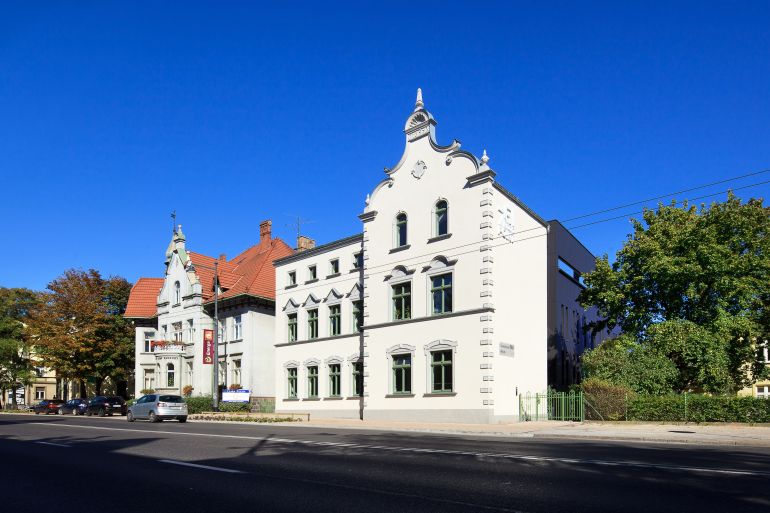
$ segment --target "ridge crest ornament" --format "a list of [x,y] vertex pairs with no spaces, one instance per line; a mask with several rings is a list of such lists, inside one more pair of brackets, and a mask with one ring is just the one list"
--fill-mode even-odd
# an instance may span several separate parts
[[427,169],[427,167],[425,163],[421,160],[420,160],[415,163],[415,164],[411,172],[411,173],[416,179],[420,179],[423,175]]

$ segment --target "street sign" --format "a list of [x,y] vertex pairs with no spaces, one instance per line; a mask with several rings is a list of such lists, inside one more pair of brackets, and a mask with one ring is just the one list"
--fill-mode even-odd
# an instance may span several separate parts
[[222,393],[222,402],[249,402],[250,398],[250,390],[244,389],[240,389],[236,390],[224,390]]
[[213,364],[214,352],[214,343],[213,341],[214,331],[205,329],[203,331],[203,364]]

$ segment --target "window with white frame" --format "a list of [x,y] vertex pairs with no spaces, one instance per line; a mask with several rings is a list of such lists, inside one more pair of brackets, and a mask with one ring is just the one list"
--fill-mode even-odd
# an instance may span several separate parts
[[176,342],[182,342],[183,339],[182,322],[178,322],[172,323],[172,340]]
[[237,314],[234,318],[234,327],[233,331],[234,335],[234,340],[241,340],[243,337],[242,316]]
[[296,275],[296,271],[289,271],[288,274],[288,285],[295,285],[297,284]]
[[173,363],[168,363],[166,367],[166,383],[169,388],[175,387],[175,367]]
[[222,319],[219,321],[218,336],[218,341],[219,343],[227,341],[226,340],[226,336],[227,332],[226,327],[226,319]]
[[35,395],[36,399],[40,400],[45,399],[45,387],[36,387],[35,390]]
[[154,390],[155,386],[155,373],[153,369],[144,369],[144,388],[148,390]]
[[161,332],[162,340],[164,341],[168,340],[168,338],[167,325],[162,325],[161,328]]
[[756,389],[756,398],[770,399],[770,386],[766,385],[762,386],[757,386]]
[[356,301],[352,301],[352,312],[353,328],[353,332],[357,332],[360,331],[363,325],[363,300],[358,300]]
[[237,384],[242,385],[241,376],[241,359],[232,359],[232,379],[231,384]]
[[227,366],[226,361],[223,359],[219,361],[218,370],[218,380],[220,386],[226,386],[227,380],[227,370],[226,372]]
[[317,278],[317,270],[316,265],[311,265],[309,266],[308,267],[308,281],[316,280]]
[[186,364],[186,379],[187,385],[188,385],[192,386],[193,382],[193,361],[187,361]]
[[448,234],[448,205],[447,201],[442,199],[437,202],[434,207],[434,221],[433,232],[435,237],[446,235]]
[[339,259],[332,259],[330,262],[329,274],[331,275],[335,275],[340,273],[339,266]]
[[144,352],[150,352],[154,351],[154,346],[152,345],[152,341],[154,336],[154,332],[148,331],[144,333]]
[[359,269],[363,268],[363,252],[358,252],[353,255],[353,268],[355,269]]
[[177,304],[181,303],[181,285],[179,281],[174,282],[174,304]]
[[406,213],[401,212],[396,216],[395,223],[395,247],[402,247],[407,245],[407,231],[408,221]]

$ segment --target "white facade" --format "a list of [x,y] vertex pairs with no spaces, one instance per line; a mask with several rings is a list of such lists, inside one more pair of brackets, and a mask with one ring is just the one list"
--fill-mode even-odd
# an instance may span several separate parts
[[[402,157],[367,198],[362,218],[364,233],[276,261],[276,411],[309,411],[312,415],[460,422],[492,422],[514,419],[518,412],[518,393],[544,391],[548,385],[549,313],[549,273],[556,273],[549,260],[549,225],[497,182],[485,153],[480,159],[460,149],[458,141],[443,147],[435,142],[435,121],[424,107],[418,91],[418,101],[405,126],[406,144]],[[360,297],[364,306],[362,330],[353,327],[353,301]],[[342,331],[338,335],[330,328],[335,305],[341,305]],[[297,340],[290,340],[288,329],[296,316]],[[363,269],[354,268],[353,255],[361,250]],[[333,259],[339,259],[339,274],[326,272]],[[317,310],[318,333],[307,326]],[[359,369],[363,377],[363,389],[354,389]],[[316,266],[316,279],[309,276],[309,266]]]
[[[166,254],[166,272],[156,302],[156,315],[151,318],[135,318],[135,396],[139,397],[144,389],[181,394],[185,386],[193,386],[192,395],[209,395],[213,393],[213,375],[215,364],[204,364],[203,351],[204,330],[214,330],[213,283],[213,259],[188,252],[185,248],[185,238],[180,228],[175,234]],[[245,293],[234,296],[223,295],[218,305],[219,330],[218,335],[218,383],[220,390],[236,384],[242,389],[248,389],[252,398],[271,398],[275,396],[274,355],[274,303],[272,298],[257,298]],[[207,284],[213,291],[204,291],[200,273],[205,269],[210,274]],[[219,259],[222,274],[228,273],[227,260]],[[222,293],[227,291],[222,284],[218,292]],[[266,244],[270,245],[269,232],[267,238]]]

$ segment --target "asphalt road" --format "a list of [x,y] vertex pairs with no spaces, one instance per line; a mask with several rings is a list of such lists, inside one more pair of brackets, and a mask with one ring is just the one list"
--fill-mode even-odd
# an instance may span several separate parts
[[203,423],[128,423],[121,418],[1,415],[0,420],[0,478],[3,484],[0,511],[15,512],[166,511],[261,512],[396,512],[419,511],[456,512],[495,511],[541,512],[733,512],[770,511],[770,449],[556,440],[547,441],[309,428],[279,424],[245,425]]

